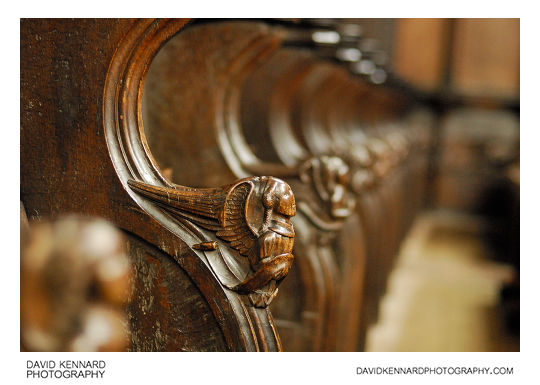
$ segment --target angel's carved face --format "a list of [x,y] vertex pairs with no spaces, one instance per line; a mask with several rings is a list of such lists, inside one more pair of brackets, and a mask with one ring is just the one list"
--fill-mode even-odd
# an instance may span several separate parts
[[276,178],[270,178],[267,184],[263,197],[263,201],[266,208],[270,209],[276,213],[283,215],[287,217],[293,217],[296,213],[296,207],[294,195],[289,185],[281,180]]

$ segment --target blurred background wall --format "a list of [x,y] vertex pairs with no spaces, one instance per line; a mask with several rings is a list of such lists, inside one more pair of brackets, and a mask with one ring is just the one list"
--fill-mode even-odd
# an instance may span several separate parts
[[389,52],[389,72],[400,82],[416,90],[433,114],[429,206],[435,211],[421,217],[401,252],[396,268],[390,280],[379,323],[372,331],[370,350],[519,350],[519,342],[506,337],[519,335],[519,165],[520,41],[520,19],[371,19],[359,22],[365,27],[365,33],[378,39],[381,47]]

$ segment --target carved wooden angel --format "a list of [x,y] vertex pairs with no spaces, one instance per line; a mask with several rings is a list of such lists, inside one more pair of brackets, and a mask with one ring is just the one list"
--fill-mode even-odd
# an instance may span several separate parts
[[[295,233],[290,218],[296,214],[296,206],[294,196],[288,184],[277,178],[263,176],[242,179],[230,185],[216,188],[192,188],[176,185],[170,188],[155,186],[132,180],[127,182],[133,190],[151,200],[175,217],[184,219],[212,232],[248,261],[249,271],[241,271],[242,267],[228,268],[244,278],[233,285],[227,284],[226,279],[221,279],[225,286],[242,294],[248,295],[252,304],[257,307],[266,307],[277,293],[277,286],[287,274],[293,260],[292,251]],[[215,250],[217,246],[216,242],[206,242],[193,247],[202,250]]]

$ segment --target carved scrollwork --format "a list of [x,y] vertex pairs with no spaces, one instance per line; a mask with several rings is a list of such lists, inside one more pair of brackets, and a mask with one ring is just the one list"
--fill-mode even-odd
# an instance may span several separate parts
[[322,156],[309,159],[299,166],[299,174],[300,178],[303,182],[312,186],[313,190],[317,193],[318,197],[326,206],[332,219],[342,219],[348,217],[353,212],[355,205],[355,199],[350,193],[347,188],[349,184],[350,174],[349,167],[341,158],[333,156]]
[[[218,267],[214,269],[221,282],[230,289],[247,295],[252,305],[258,307],[266,307],[277,294],[277,286],[287,274],[293,261],[292,249],[295,235],[290,219],[297,212],[294,196],[289,186],[284,182],[276,178],[263,176],[242,179],[230,185],[216,188],[204,188],[198,189],[175,185],[171,187],[160,187],[132,180],[128,181],[129,186],[136,192],[152,201],[176,219],[186,220],[212,232],[237,253],[222,265],[227,265],[234,278],[229,280]],[[192,245],[196,249],[210,251],[219,248],[216,241]],[[248,265],[241,259],[247,259]],[[227,258],[222,251],[221,256]]]

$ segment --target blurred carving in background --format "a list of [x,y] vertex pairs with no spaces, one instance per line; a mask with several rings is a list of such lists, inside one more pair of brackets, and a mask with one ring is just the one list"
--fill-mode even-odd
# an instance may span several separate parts
[[127,320],[123,309],[128,300],[131,270],[130,264],[124,250],[124,242],[121,233],[106,221],[98,219],[84,219],[73,216],[50,222],[36,223],[26,228],[27,232],[23,239],[21,254],[21,349],[29,351],[124,351],[128,345]]

